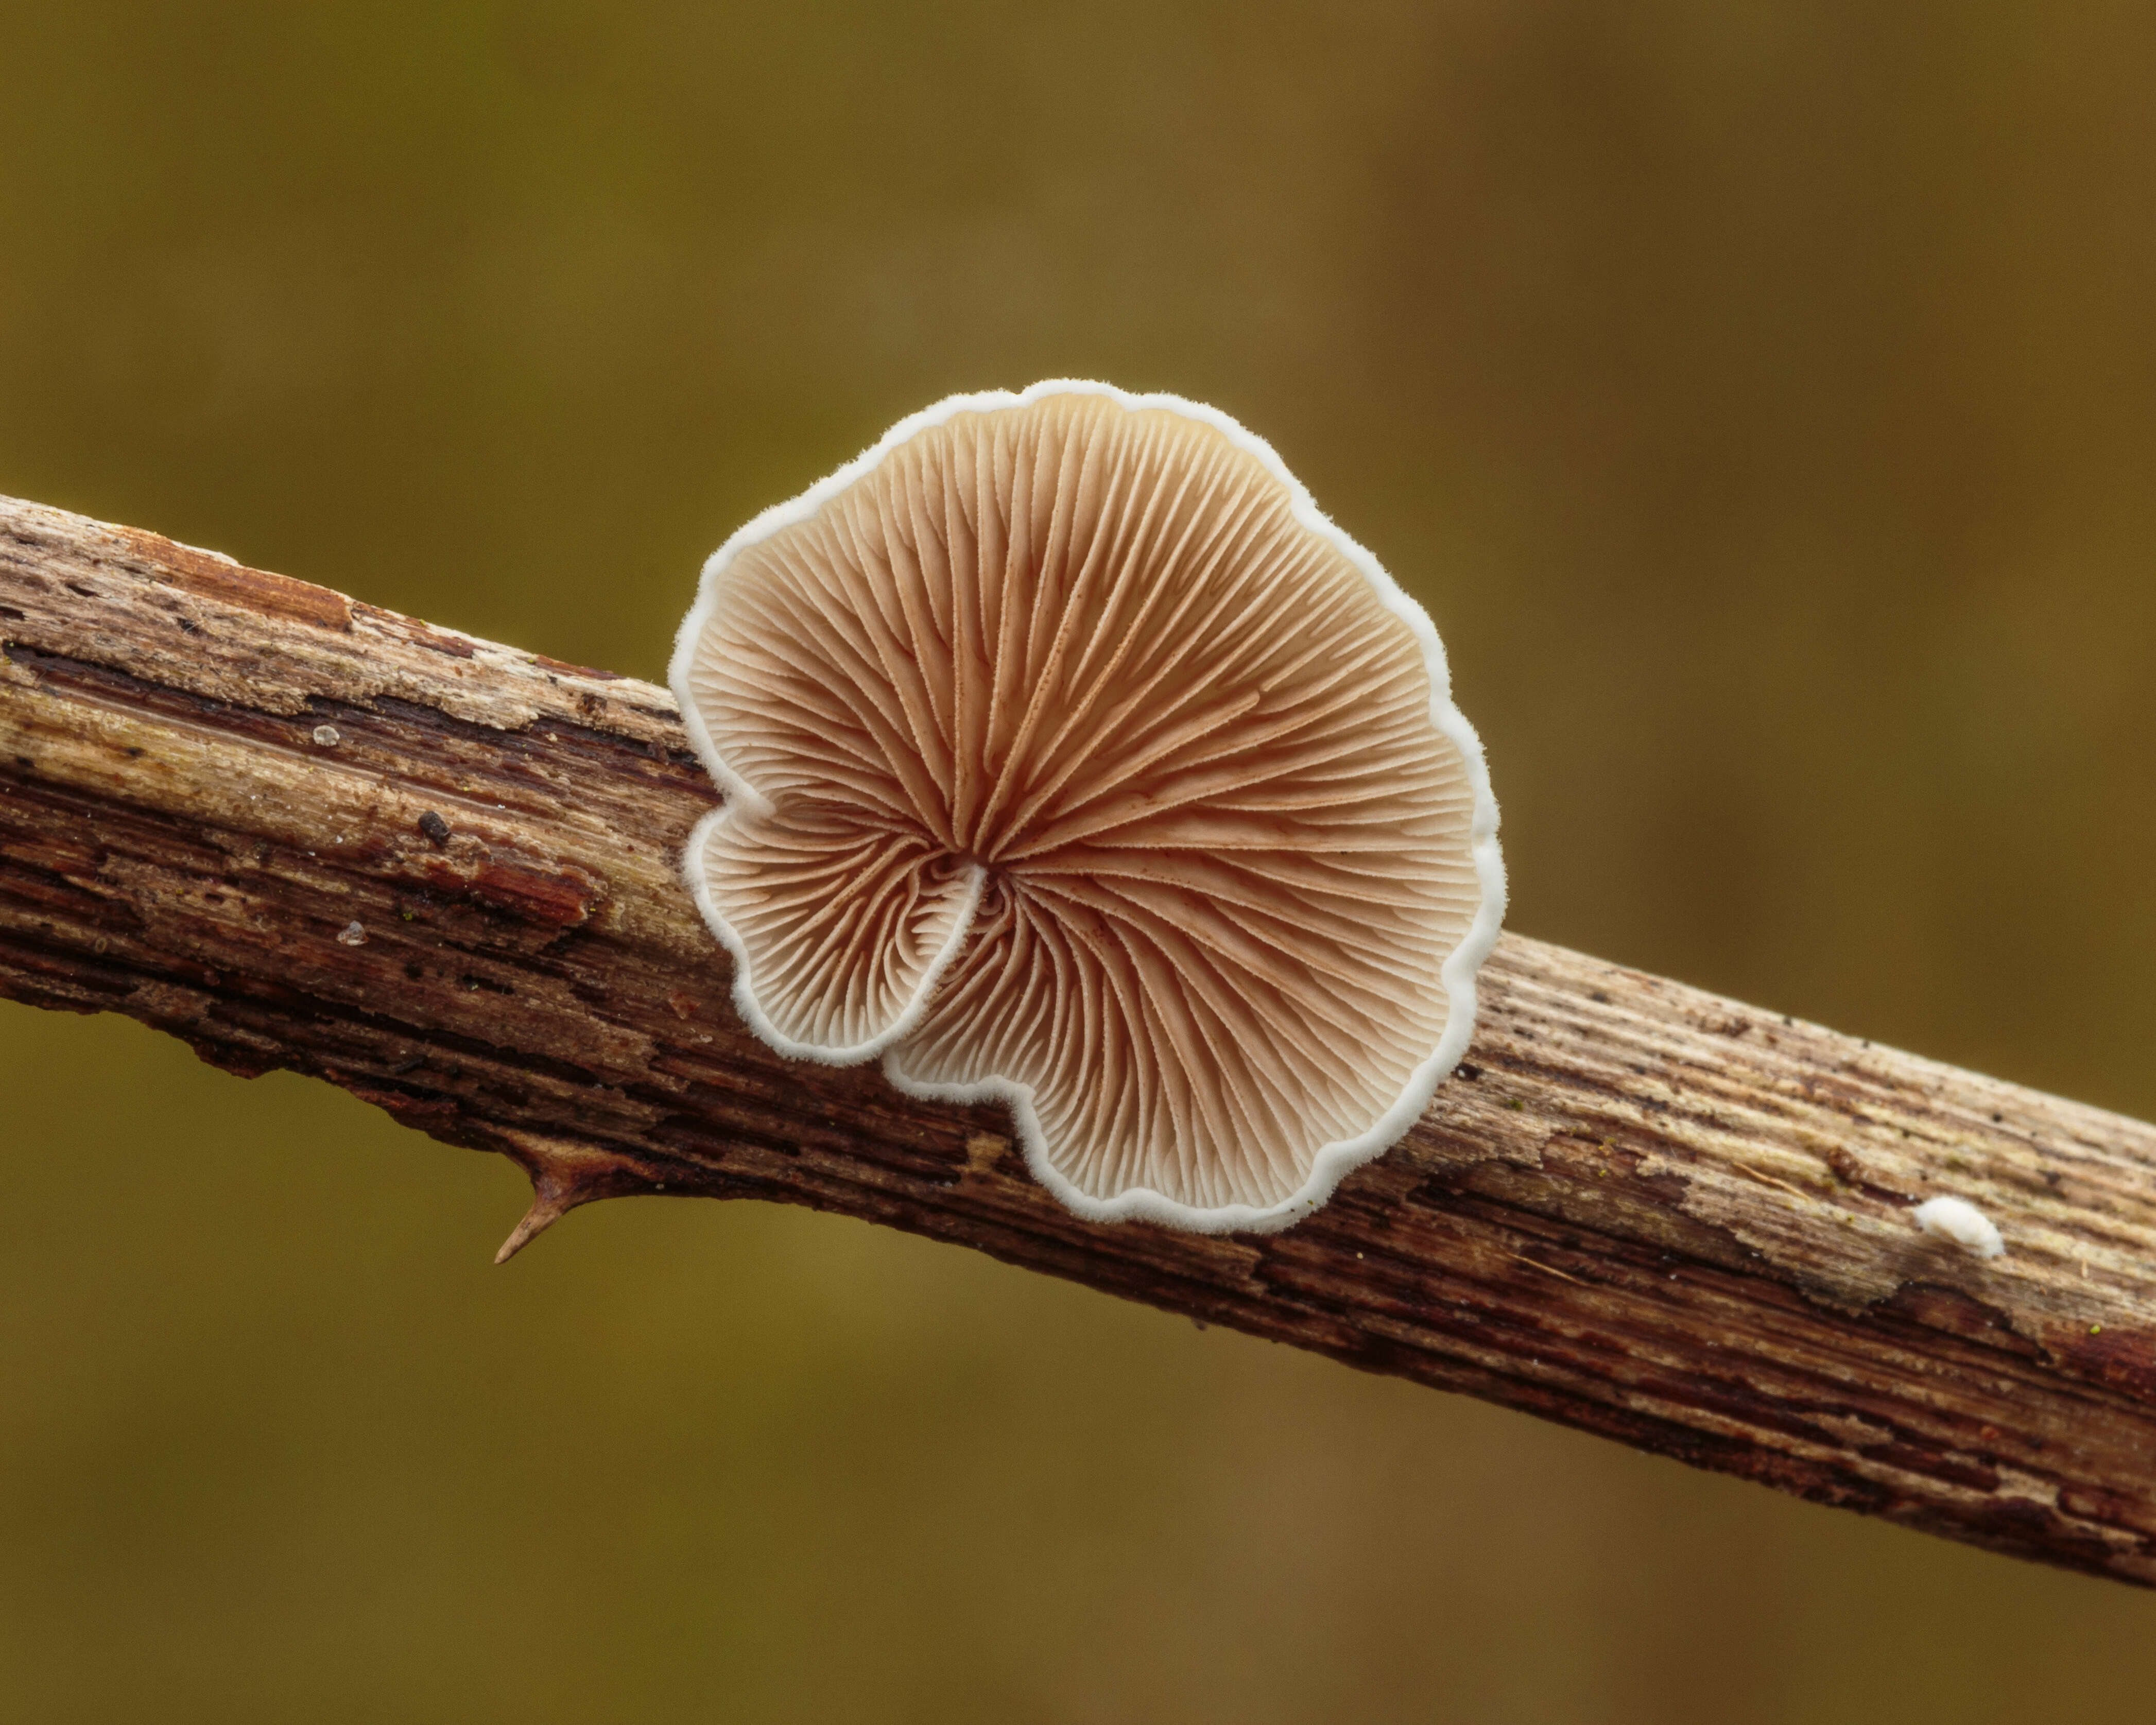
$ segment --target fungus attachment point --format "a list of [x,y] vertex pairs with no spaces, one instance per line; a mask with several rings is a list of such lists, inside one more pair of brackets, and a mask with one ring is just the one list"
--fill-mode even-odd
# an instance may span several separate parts
[[929,1097],[1009,1103],[1029,1170],[1080,1215],[1212,1230],[1286,1227],[1408,1129],[1468,1043],[1477,968],[1496,939],[1504,900],[1496,813],[1477,738],[1451,703],[1443,652],[1428,619],[1363,549],[1325,519],[1268,446],[1212,408],[1085,383],[1048,382],[1023,393],[953,398],[898,425],[861,459],[742,529],[707,562],[670,674],[692,742],[728,798],[691,835],[684,866],[701,910],[735,961],[735,1002],[755,1034],[785,1055],[843,1064],[880,1055],[899,1088]]

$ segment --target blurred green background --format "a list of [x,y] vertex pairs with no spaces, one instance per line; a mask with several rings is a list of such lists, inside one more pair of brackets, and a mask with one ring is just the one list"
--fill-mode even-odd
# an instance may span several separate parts
[[[1258,430],[1436,615],[1504,803],[1516,928],[2148,1117],[2156,1095],[2156,9],[2144,4],[0,4],[0,490],[141,526],[556,656],[655,676],[702,556],[727,532],[942,393],[1077,373],[1217,402]],[[1953,1548],[848,1222],[747,1205],[620,1204],[581,1214],[505,1271],[487,1260],[523,1201],[512,1168],[426,1142],[324,1086],[225,1078],[136,1025],[0,1008],[0,1717],[28,1720],[1979,1722],[2144,1718],[2156,1679],[2156,1599]]]

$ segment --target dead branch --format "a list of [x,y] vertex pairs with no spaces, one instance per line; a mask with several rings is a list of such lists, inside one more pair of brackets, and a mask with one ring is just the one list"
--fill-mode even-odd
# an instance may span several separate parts
[[[728,1004],[728,969],[675,875],[678,845],[714,798],[661,690],[461,636],[149,535],[0,499],[0,993],[48,1008],[120,1011],[173,1033],[226,1070],[295,1070],[331,1081],[440,1140],[511,1155],[531,1174],[536,1201],[504,1255],[579,1203],[636,1193],[759,1198],[838,1211],[961,1244],[1110,1292],[1562,1421],[1656,1452],[2000,1551],[2143,1584],[2156,1584],[2156,1129],[1512,936],[1491,959],[1471,1056],[1404,1144],[1352,1178],[1316,1219],[1271,1238],[1207,1238],[1077,1221],[1024,1176],[998,1112],[908,1103],[875,1072],[787,1064],[744,1033]],[[1943,1191],[1976,1202],[2005,1232],[2007,1255],[1980,1260],[1914,1229],[1911,1208]]]

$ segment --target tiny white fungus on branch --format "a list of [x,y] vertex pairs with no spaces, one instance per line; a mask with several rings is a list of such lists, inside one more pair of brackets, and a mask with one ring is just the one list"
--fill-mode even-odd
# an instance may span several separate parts
[[2002,1255],[2005,1249],[1999,1231],[1983,1211],[1963,1199],[1942,1195],[1928,1200],[1913,1210],[1913,1220],[1924,1232],[1950,1241],[1978,1257],[1994,1258]]

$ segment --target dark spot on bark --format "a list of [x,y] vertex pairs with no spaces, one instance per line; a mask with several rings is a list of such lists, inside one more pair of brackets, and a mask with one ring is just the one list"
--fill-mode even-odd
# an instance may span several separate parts
[[2144,1399],[2156,1392],[2156,1337],[2148,1330],[2098,1323],[2089,1325],[2085,1337],[2076,1337],[2061,1351],[2074,1366],[2102,1383]]
[[471,898],[480,904],[525,922],[564,927],[584,922],[598,895],[596,884],[579,870],[566,867],[552,872],[491,860],[479,870],[468,888]]
[[2132,1529],[2135,1505],[2128,1494],[2085,1483],[2062,1483],[2059,1491],[2059,1507],[2068,1513],[2084,1519],[2105,1522],[2117,1527]]
[[2024,1358],[2040,1358],[2044,1349],[2015,1330],[2006,1312],[1955,1289],[1936,1282],[1911,1281],[1902,1283],[1893,1294],[1871,1308],[1875,1317],[1892,1316],[1912,1320],[1928,1329],[1948,1332]]
[[1469,1081],[1477,1080],[1482,1074],[1483,1069],[1478,1065],[1463,1060],[1456,1069],[1460,1076]]
[[1979,1492],[1989,1493],[1996,1491],[1999,1483],[1995,1470],[1979,1462],[1964,1461],[1933,1446],[1898,1441],[1856,1446],[1856,1453],[1888,1466],[1956,1484]]
[[530,656],[532,663],[549,671],[549,682],[558,682],[558,678],[552,673],[562,673],[591,680],[600,681],[621,680],[621,674],[601,669],[577,665],[542,655],[534,654]]
[[1598,989],[1591,992],[1589,998],[1594,1004],[1609,1004],[1610,996],[1604,991]]

